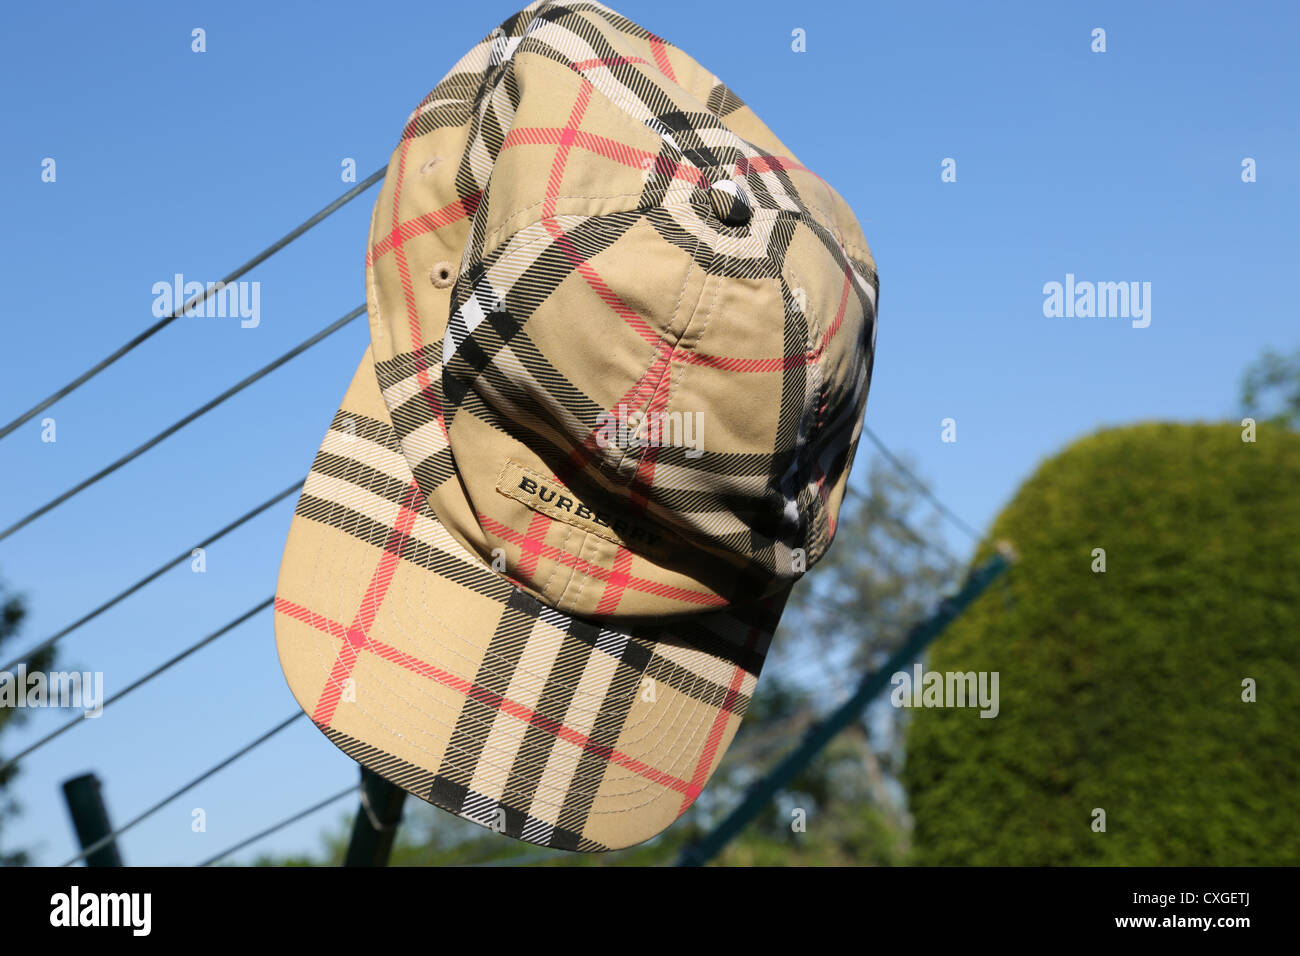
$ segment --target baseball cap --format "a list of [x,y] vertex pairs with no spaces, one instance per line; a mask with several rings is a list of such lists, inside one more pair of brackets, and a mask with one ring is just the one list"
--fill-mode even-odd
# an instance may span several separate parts
[[730,89],[683,51],[599,3],[539,0],[507,19],[462,57],[408,118],[373,210],[365,262],[370,341],[313,463],[289,530],[275,598],[277,651],[290,691],[325,736],[357,762],[422,799],[496,831],[539,845],[591,852],[630,846],[660,833],[695,801],[740,725],[791,586],[829,547],[861,426],[873,363],[878,282],[870,250],[844,198],[798,160]]

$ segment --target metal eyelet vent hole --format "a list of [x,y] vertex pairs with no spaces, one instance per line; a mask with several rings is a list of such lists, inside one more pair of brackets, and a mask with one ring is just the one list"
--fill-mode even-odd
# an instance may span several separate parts
[[450,261],[443,261],[436,264],[431,271],[430,278],[433,285],[438,288],[445,288],[449,287],[454,283],[456,276],[456,268]]

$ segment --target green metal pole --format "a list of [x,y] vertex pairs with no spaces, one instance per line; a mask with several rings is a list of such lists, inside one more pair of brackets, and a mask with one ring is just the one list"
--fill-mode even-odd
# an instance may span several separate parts
[[1009,545],[1000,545],[998,551],[985,564],[973,571],[957,594],[942,601],[935,613],[912,628],[904,642],[882,667],[864,676],[853,695],[831,714],[808,729],[801,744],[768,774],[748,790],[744,799],[717,827],[700,840],[683,850],[675,866],[702,866],[712,859],[839,733],[856,720],[867,704],[888,685],[891,676],[911,663],[931,641],[1000,575],[1008,568],[1015,556]]
[[[62,787],[71,818],[82,850],[94,845],[113,832],[102,796],[100,780],[92,772],[64,781]],[[115,842],[110,841],[86,856],[86,865],[90,867],[122,867],[123,863]]]
[[343,865],[347,867],[387,866],[396,833],[406,792],[367,768],[362,767],[361,805],[356,816],[350,841]]

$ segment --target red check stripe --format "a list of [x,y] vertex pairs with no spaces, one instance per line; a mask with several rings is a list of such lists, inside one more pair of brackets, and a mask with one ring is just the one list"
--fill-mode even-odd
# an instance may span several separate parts
[[[709,607],[724,607],[729,603],[720,596],[667,585],[630,575],[623,586],[642,593],[665,597],[686,603]],[[556,547],[542,543],[540,547],[540,556],[560,563],[596,580],[607,581],[614,572],[600,567]],[[482,529],[498,538],[523,548],[527,536],[479,512],[477,518]]]
[[[585,79],[572,109],[566,127],[560,132],[548,182],[542,221],[554,239],[556,247],[562,250],[593,290],[643,339],[656,344],[656,360],[632,389],[639,395],[649,382],[661,380],[667,354],[672,349],[644,320],[607,286],[598,273],[589,265],[553,218],[564,170],[572,147],[582,134],[579,128],[589,103],[593,85]],[[619,563],[625,560],[621,549],[611,578],[619,584],[611,589],[608,582],[598,606],[609,608],[605,613],[611,613],[621,597],[631,560],[630,553],[626,558],[627,567],[619,569]],[[565,470],[580,467],[595,456],[595,432],[589,432],[583,445],[575,449]],[[633,504],[643,509],[646,502],[645,496],[633,491]],[[618,144],[624,154],[630,150],[623,144]],[[542,131],[530,129],[522,132],[533,134]]]
[[[660,445],[649,445],[643,449],[628,489],[628,498],[631,505],[644,513],[649,503],[648,493],[652,486]],[[645,417],[641,420],[648,430],[651,421],[663,421],[659,418],[667,408],[671,387],[671,358],[675,349],[675,345],[667,357],[668,368],[657,382]]]
[[658,67],[669,79],[678,82],[666,52],[665,41],[657,36],[650,34],[648,38],[652,53]]
[[410,139],[404,137],[401,147],[398,175],[393,197],[393,222],[398,224],[367,251],[367,267],[373,267],[374,263],[389,252],[393,253],[402,286],[410,333],[417,364],[417,379],[421,394],[442,431],[445,440],[450,443],[440,403],[430,384],[428,364],[422,350],[422,332],[404,246],[407,241],[435,230],[460,221],[474,213],[481,199],[481,191],[403,223],[398,214]]
[[445,206],[398,225],[373,245],[368,252],[366,264],[372,266],[388,252],[410,240],[459,221],[474,214],[481,199],[481,192],[477,192],[463,199],[459,199]]
[[[407,312],[408,326],[418,361],[423,372],[423,358],[419,356],[422,343],[418,309],[416,305],[401,229],[394,229],[393,252],[401,283]],[[406,160],[411,140],[405,137],[401,144],[398,161],[397,179],[393,193],[392,208],[392,222],[401,223],[399,212],[401,195],[405,178]]]
[[548,179],[542,214],[543,219],[551,219],[554,215],[555,206],[571,147],[578,133],[582,118],[589,104],[593,85],[585,80],[571,109],[567,125],[560,132],[558,147],[553,158]]
[[521,547],[521,555],[518,565],[519,574],[525,578],[532,578],[536,573],[540,555],[544,544],[544,536],[551,523],[551,519],[539,512],[532,517]]
[[[345,682],[355,666],[358,652],[368,642],[368,632],[385,598],[398,562],[401,549],[414,523],[421,498],[418,488],[413,480],[400,507],[395,525],[388,535],[383,553],[375,569],[350,626],[345,628],[309,611],[302,609],[311,618],[306,618],[296,613],[291,615],[313,626],[345,639],[312,713],[312,720],[323,726],[328,726],[337,708]],[[277,598],[276,607],[280,610],[281,600]]]
[[[656,382],[661,378],[673,348],[671,343],[660,341],[657,346],[655,357],[643,376],[609,410],[611,415],[621,405],[630,410],[639,408],[646,395],[652,392]],[[576,446],[566,459],[558,465],[556,478],[565,483],[571,483],[575,475],[583,470],[601,454],[597,439],[597,432],[594,430],[588,433],[582,445]]]
[[736,167],[739,175],[747,175],[751,173],[759,173],[776,170],[805,172],[825,182],[817,173],[788,157],[771,156],[767,157],[752,157],[740,156],[736,161]]
[[843,274],[843,280],[840,299],[835,316],[830,326],[823,335],[822,340],[817,349],[814,357],[819,359],[824,352],[829,342],[833,340],[841,327],[846,313],[852,279],[849,268],[846,262]]
[[616,609],[629,581],[631,580],[630,571],[632,560],[632,552],[620,545],[615,558],[613,570],[605,581],[601,599],[593,614],[597,616],[612,614]]
[[[367,636],[358,644],[344,643],[343,650],[352,649],[351,656],[354,662],[359,651],[369,651],[380,658],[421,676],[435,681],[495,710],[550,733],[558,738],[660,785],[684,794],[689,793],[692,785],[677,777],[621,752],[520,703],[419,659],[388,644]],[[276,598],[276,610],[336,637],[347,630],[339,624],[285,599]],[[328,721],[322,722],[314,714],[312,719],[323,726],[328,726]]]
[[813,354],[809,352],[775,358],[754,358],[748,359],[714,355],[692,351],[673,354],[672,361],[686,365],[699,365],[730,372],[759,373],[779,372],[810,364],[813,360]]
[[606,67],[616,65],[643,64],[648,65],[647,61],[640,57],[619,55],[610,57],[592,59],[574,62],[571,66],[575,71],[582,72],[601,67]]
[[[682,804],[678,812],[678,817],[687,810],[702,790],[708,779],[710,771],[729,717],[733,714],[746,671],[740,667],[736,667],[726,697],[713,722],[704,748],[701,754]],[[752,651],[760,635],[760,629],[752,626],[747,638],[745,648],[747,653]]]
[[681,163],[601,135],[564,128],[546,127],[519,127],[511,130],[504,140],[502,150],[527,145],[561,145],[568,134],[568,144],[629,167],[642,168],[646,159],[656,160],[656,171],[669,174],[675,179],[706,187],[708,181],[696,167]]

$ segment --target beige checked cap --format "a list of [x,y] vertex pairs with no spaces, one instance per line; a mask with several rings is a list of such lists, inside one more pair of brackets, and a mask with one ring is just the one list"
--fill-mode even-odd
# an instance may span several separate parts
[[690,806],[715,769],[743,716],[791,585],[829,546],[860,431],[872,368],[878,282],[871,253],[845,200],[792,154],[730,89],[681,50],[598,3],[541,0],[509,18],[458,61],[408,119],[374,209],[365,264],[371,341],[314,462],[289,531],[276,597],[277,648],[290,689],[317,726],[349,756],[419,797],[492,829],[541,845],[588,851],[625,847],[658,834]]

